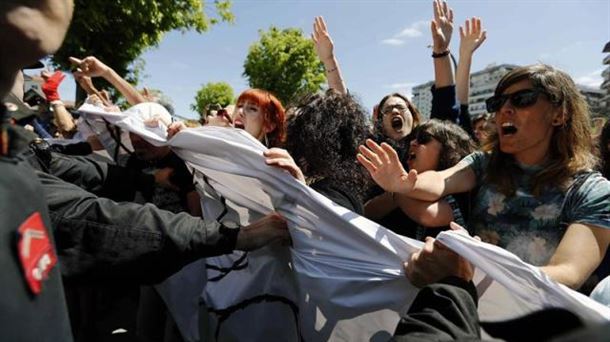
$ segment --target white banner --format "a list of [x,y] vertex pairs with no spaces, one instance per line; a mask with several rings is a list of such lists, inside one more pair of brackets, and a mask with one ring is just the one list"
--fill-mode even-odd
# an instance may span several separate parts
[[[400,236],[336,204],[296,180],[285,171],[266,165],[262,153],[266,148],[243,130],[214,127],[206,127],[184,130],[167,142],[163,131],[150,129],[126,116],[112,123],[143,136],[155,145],[168,144],[196,172],[197,188],[205,194],[202,198],[205,219],[244,225],[272,211],[277,211],[287,219],[293,246],[270,246],[248,254],[240,252],[199,261],[173,276],[159,289],[187,341],[206,339],[198,334],[203,318],[199,316],[199,301],[203,299],[211,316],[205,336],[224,340],[301,340],[310,341],[343,340],[357,341],[386,340],[393,333],[401,311],[408,307],[418,291],[405,277],[401,263],[422,246],[421,242]],[[551,280],[537,268],[523,262],[516,256],[502,249],[453,232],[442,232],[438,239],[476,265],[475,283],[480,293],[479,312],[482,321],[504,320],[547,307],[561,307],[571,310],[590,323],[610,320],[610,309]],[[204,264],[207,275],[201,275]]]

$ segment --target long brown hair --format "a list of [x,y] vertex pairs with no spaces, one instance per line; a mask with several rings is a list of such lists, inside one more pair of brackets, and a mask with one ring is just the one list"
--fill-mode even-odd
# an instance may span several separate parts
[[285,110],[280,101],[271,93],[265,90],[259,89],[248,89],[240,94],[236,102],[238,104],[244,101],[250,101],[260,107],[264,114],[264,123],[268,123],[271,122],[275,124],[275,129],[267,134],[269,141],[269,147],[275,147],[280,146],[284,143],[286,136],[286,117]]
[[[592,151],[591,131],[588,105],[569,75],[548,65],[542,63],[518,68],[505,75],[500,81],[495,91],[496,95],[502,94],[509,86],[524,80],[529,80],[534,88],[542,90],[554,106],[560,108],[564,114],[564,122],[562,126],[554,126],[548,153],[548,159],[541,170],[536,173],[531,182],[531,190],[537,197],[544,187],[558,186],[565,191],[569,185],[571,178],[577,173],[594,168],[597,160]],[[492,154],[486,171],[486,180],[496,185],[501,192],[508,196],[513,195],[515,191],[515,181],[513,177],[518,167],[512,155],[500,152],[498,134],[496,130],[489,138],[483,147],[484,151]]]

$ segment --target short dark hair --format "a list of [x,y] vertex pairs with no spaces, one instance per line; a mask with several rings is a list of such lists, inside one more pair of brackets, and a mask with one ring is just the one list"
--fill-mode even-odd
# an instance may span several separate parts
[[429,134],[441,144],[442,148],[440,152],[438,165],[436,171],[444,170],[453,166],[466,156],[472,153],[476,150],[476,146],[473,140],[467,132],[458,125],[449,121],[443,121],[436,119],[432,119],[415,128],[413,137],[416,137],[419,132],[425,132]]

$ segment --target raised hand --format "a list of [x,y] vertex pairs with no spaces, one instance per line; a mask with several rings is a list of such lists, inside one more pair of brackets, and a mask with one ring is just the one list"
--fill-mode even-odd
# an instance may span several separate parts
[[481,21],[480,18],[473,17],[469,20],[466,20],[464,26],[459,26],[460,36],[460,55],[472,55],[477,48],[485,41],[486,37],[486,31],[482,29]]
[[265,162],[269,165],[273,166],[278,167],[287,171],[295,178],[302,183],[305,184],[305,179],[304,174],[287,151],[283,149],[277,148],[272,148],[262,153],[266,158]]
[[366,146],[359,146],[360,153],[357,156],[358,161],[366,168],[375,182],[387,192],[391,192],[406,193],[412,190],[415,184],[417,177],[417,173],[414,169],[407,173],[404,169],[396,152],[391,146],[386,143],[382,143],[381,146],[376,143],[371,139],[367,139]]
[[78,68],[74,73],[75,77],[82,75],[92,77],[103,77],[108,75],[111,70],[109,67],[100,61],[96,57],[90,56],[83,59],[82,60],[74,57],[69,58],[70,62]]
[[314,19],[312,38],[315,48],[317,54],[320,60],[324,63],[329,61],[333,59],[334,55],[333,48],[334,50],[334,45],[332,40],[329,34],[323,17],[319,16]]
[[431,27],[433,42],[433,52],[437,53],[441,53],[447,50],[449,46],[453,30],[453,10],[449,8],[446,1],[434,0],[433,5],[434,18],[431,22]]

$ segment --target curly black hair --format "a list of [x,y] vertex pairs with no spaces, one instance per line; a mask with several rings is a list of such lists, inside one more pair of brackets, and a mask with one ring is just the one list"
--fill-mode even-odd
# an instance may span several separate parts
[[343,95],[331,89],[325,93],[308,95],[301,99],[287,122],[287,139],[285,147],[307,177],[331,179],[333,183],[354,193],[362,201],[371,183],[369,175],[357,161],[358,146],[364,143],[371,134],[371,127],[365,109],[350,95]]

